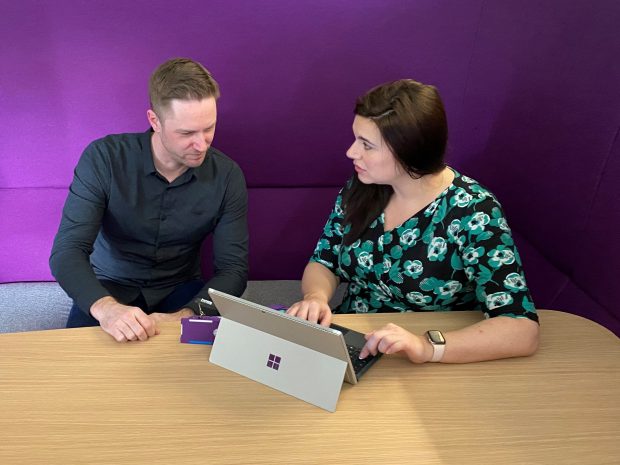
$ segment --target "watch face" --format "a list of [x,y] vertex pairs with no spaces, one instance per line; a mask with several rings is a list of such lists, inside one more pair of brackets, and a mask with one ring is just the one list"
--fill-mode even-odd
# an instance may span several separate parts
[[429,330],[427,333],[430,340],[433,344],[441,344],[441,345],[445,344],[445,339],[440,331],[436,330]]

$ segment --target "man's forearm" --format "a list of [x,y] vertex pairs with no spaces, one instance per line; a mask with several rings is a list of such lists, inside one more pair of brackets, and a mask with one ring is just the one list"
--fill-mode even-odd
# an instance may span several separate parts
[[50,258],[50,268],[54,277],[63,289],[75,302],[82,311],[88,313],[95,302],[105,297],[110,295],[109,291],[103,287],[95,275],[87,258],[82,257],[81,251],[60,251],[54,250]]
[[247,287],[247,271],[238,266],[238,269],[218,272],[207,282],[205,286],[196,296],[211,300],[208,294],[208,289],[211,288],[236,296],[241,296]]

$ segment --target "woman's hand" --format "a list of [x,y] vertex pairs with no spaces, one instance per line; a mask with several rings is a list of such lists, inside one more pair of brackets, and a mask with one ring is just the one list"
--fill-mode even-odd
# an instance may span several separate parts
[[329,326],[332,319],[332,313],[330,308],[326,299],[310,295],[303,298],[304,300],[295,303],[288,309],[286,313],[309,321],[314,323],[318,323],[324,326]]
[[367,341],[360,354],[360,358],[365,358],[370,354],[375,355],[379,352],[386,354],[391,354],[403,351],[412,363],[424,363],[430,361],[433,355],[434,350],[431,344],[425,337],[416,335],[396,325],[389,323],[389,324],[377,330],[371,332],[365,335]]

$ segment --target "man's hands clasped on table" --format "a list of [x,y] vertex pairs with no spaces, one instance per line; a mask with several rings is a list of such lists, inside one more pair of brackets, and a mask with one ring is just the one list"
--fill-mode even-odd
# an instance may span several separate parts
[[109,296],[100,299],[93,304],[91,308],[91,313],[94,318],[98,320],[102,329],[113,337],[116,341],[121,342],[134,341],[138,340],[143,341],[160,333],[156,319],[148,315],[140,308],[121,304]]
[[98,320],[102,329],[113,337],[117,342],[144,341],[151,337],[158,335],[160,331],[158,324],[162,322],[178,321],[184,317],[190,317],[194,315],[193,311],[188,308],[184,308],[173,313],[155,313],[147,314],[140,308],[119,303],[113,298],[109,296],[100,299],[93,304],[91,308],[91,313],[94,318]]

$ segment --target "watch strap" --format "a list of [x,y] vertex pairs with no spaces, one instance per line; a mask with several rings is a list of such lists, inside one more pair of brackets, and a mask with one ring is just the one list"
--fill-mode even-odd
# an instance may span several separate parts
[[440,362],[443,357],[445,348],[445,344],[435,344],[431,342],[434,351],[431,359],[430,362]]

